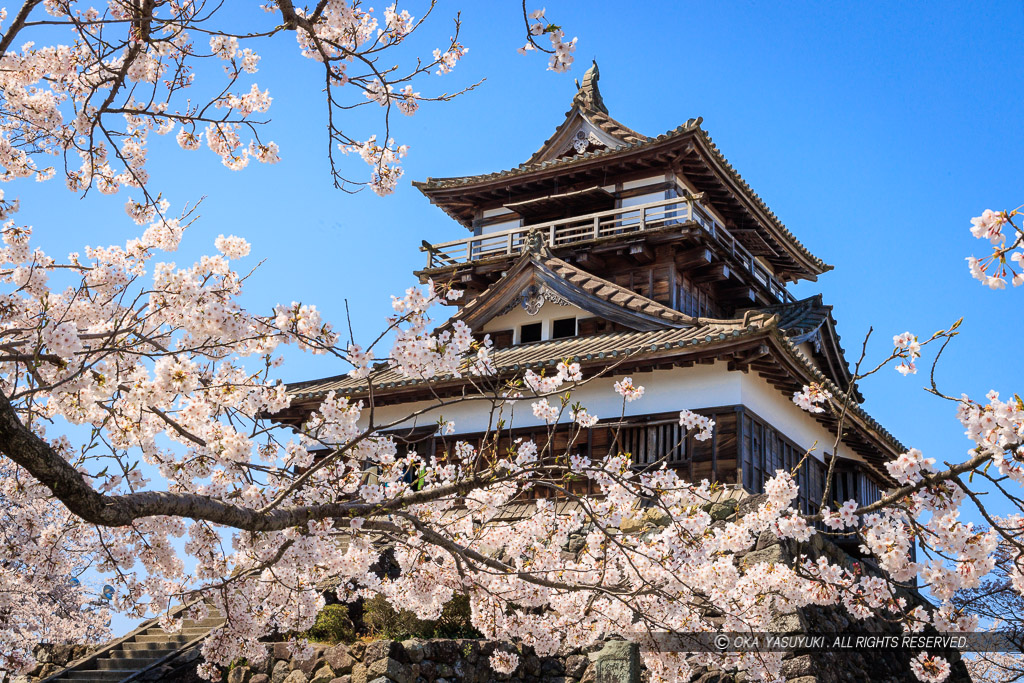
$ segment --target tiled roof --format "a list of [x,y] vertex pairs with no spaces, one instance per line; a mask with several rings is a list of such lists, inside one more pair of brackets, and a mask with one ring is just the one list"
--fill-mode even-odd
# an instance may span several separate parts
[[824,305],[820,294],[797,301],[761,307],[752,310],[761,313],[776,313],[780,314],[779,328],[785,330],[788,336],[802,338],[797,343],[804,341],[803,337],[812,334],[819,329],[829,317],[831,307]]
[[648,138],[616,148],[596,151],[561,159],[556,159],[533,164],[527,163],[513,169],[473,176],[442,178],[429,178],[423,182],[414,181],[413,185],[428,194],[432,190],[442,190],[474,185],[497,179],[511,179],[539,171],[560,168],[568,168],[593,159],[608,158],[653,147],[692,132],[704,140],[712,154],[751,201],[768,216],[774,228],[805,258],[815,265],[821,273],[833,268],[811,253],[788,229],[762,199],[749,185],[723,155],[708,133],[701,128],[702,118],[688,120],[685,124],[654,138]]
[[[584,337],[577,337],[519,345],[492,351],[492,357],[498,376],[506,376],[530,369],[554,368],[561,360],[571,359],[586,365],[605,365],[629,358],[642,359],[647,356],[675,351],[677,355],[718,346],[726,348],[744,340],[753,340],[759,336],[776,341],[779,347],[809,378],[829,391],[837,401],[847,400],[847,392],[820,370],[797,346],[802,332],[820,316],[820,297],[812,297],[797,302],[748,311],[742,320],[697,319],[697,325],[680,329],[620,332]],[[367,380],[339,375],[290,385],[287,392],[299,403],[321,400],[330,390],[342,395],[364,395],[368,389]],[[907,448],[859,405],[859,395],[855,394],[849,402],[848,416],[883,442],[894,452],[904,452]],[[427,380],[407,377],[383,365],[372,376],[374,391],[385,393],[426,384]],[[451,376],[429,380],[436,384],[459,384],[462,380]]]
[[[754,334],[762,329],[756,323],[745,329],[740,321],[705,321],[695,327],[639,332],[631,331],[530,343],[494,350],[491,355],[498,375],[555,365],[563,359],[572,358],[582,362],[619,359],[651,352],[708,345]],[[342,395],[366,392],[367,379],[357,380],[344,375],[322,379],[288,385],[288,392],[298,400],[321,398],[330,390]],[[407,377],[392,369],[383,368],[372,375],[373,385],[379,391],[422,384],[427,380]],[[457,378],[433,378],[431,382],[443,382]]]
[[[523,344],[494,350],[492,358],[498,374],[556,365],[559,361],[568,358],[584,361],[624,358],[636,354],[716,343],[754,334],[770,328],[779,329],[787,340],[805,328],[817,314],[811,304],[820,297],[812,297],[794,303],[751,310],[741,319],[688,318],[692,324],[684,328],[649,331],[628,331]],[[321,397],[331,390],[343,395],[367,390],[367,381],[353,379],[346,374],[321,379],[288,384],[288,392],[297,399],[309,399]],[[372,375],[373,385],[377,390],[417,385],[428,380],[406,377],[394,370],[383,367]],[[431,378],[434,383],[456,378]],[[803,361],[813,367],[798,350]]]
[[[799,344],[812,338],[816,332],[820,332],[821,350],[838,371],[837,374],[844,383],[849,381],[852,375],[835,321],[831,314],[832,307],[824,304],[820,294],[792,303],[762,307],[756,310],[765,312],[780,313],[779,328],[787,332],[787,336],[792,343]],[[864,400],[858,390],[854,389],[858,400]]]
[[524,163],[513,169],[470,176],[439,178],[429,178],[425,181],[413,181],[413,185],[424,191],[454,188],[481,183],[491,180],[516,177],[537,171],[556,168],[571,167],[587,160],[613,156],[643,149],[661,142],[673,139],[691,130],[699,129],[701,119],[690,119],[687,123],[654,138],[639,136],[636,141],[614,149],[604,149],[563,158],[534,163]]
[[543,263],[564,279],[593,295],[633,311],[661,318],[667,321],[680,324],[694,324],[696,319],[626,288],[587,272],[553,256],[549,256],[543,259]]
[[527,161],[525,165],[529,166],[540,161],[549,150],[550,145],[563,134],[569,125],[576,119],[573,112],[577,112],[606,134],[626,144],[649,141],[649,138],[633,130],[611,117],[600,93],[598,83],[600,74],[595,60],[584,75],[583,81],[572,101],[573,108],[566,113],[566,119],[557,127],[555,131]]
[[[553,256],[545,246],[538,251],[526,251],[517,262],[502,278],[468,302],[453,316],[450,320],[470,320],[483,308],[494,302],[495,292],[502,290],[504,282],[515,280],[528,268],[533,268],[540,279],[567,296],[570,302],[586,309],[586,297],[593,297],[626,311],[667,323],[673,327],[697,325],[697,319],[574,266]],[[581,297],[572,295],[581,292]]]
[[[841,402],[847,397],[846,392],[820,371],[797,347],[793,342],[779,334],[779,339],[785,349],[789,352],[793,359],[797,361],[803,366],[816,382],[832,394],[835,399]],[[902,443],[864,410],[857,401],[853,399],[850,403],[849,411],[875,431],[897,451],[902,452],[908,450]]]

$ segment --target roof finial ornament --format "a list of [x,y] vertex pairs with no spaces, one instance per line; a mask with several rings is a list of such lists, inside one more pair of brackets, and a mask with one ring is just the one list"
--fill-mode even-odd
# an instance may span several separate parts
[[525,243],[526,250],[528,253],[540,255],[544,252],[545,244],[544,237],[539,230],[534,229],[527,232]]
[[607,115],[608,111],[599,90],[598,84],[600,73],[596,60],[592,60],[592,66],[585,72],[581,86],[577,80],[577,85],[578,91],[573,100],[573,104],[584,109],[597,110]]

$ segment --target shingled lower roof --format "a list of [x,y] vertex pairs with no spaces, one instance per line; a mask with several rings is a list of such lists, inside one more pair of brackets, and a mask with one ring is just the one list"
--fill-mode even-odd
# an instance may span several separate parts
[[753,208],[764,216],[771,231],[810,267],[810,272],[816,276],[833,268],[808,250],[783,223],[726,159],[708,133],[700,127],[702,119],[698,118],[656,137],[610,149],[590,152],[567,158],[522,165],[514,169],[473,176],[442,178],[429,178],[423,182],[414,181],[413,185],[458,221],[464,222],[463,217],[451,211],[440,194],[458,189],[464,192],[486,185],[511,182],[542,172],[561,174],[577,167],[607,163],[623,157],[645,153],[691,139],[696,141],[698,145],[750,203]]
[[[735,339],[758,332],[760,326],[756,324],[744,329],[741,321],[714,321],[683,329],[664,329],[653,331],[620,332],[531,343],[494,350],[491,355],[498,376],[507,375],[527,369],[553,366],[563,359],[572,358],[585,362],[619,359],[634,355],[713,344]],[[330,390],[342,395],[362,395],[368,392],[370,383],[365,379],[354,379],[345,374],[332,377],[288,385],[288,392],[296,399],[301,401],[323,398]],[[425,379],[405,376],[393,369],[383,368],[371,374],[372,385],[376,391],[384,392],[401,387],[409,387],[428,383],[463,382],[460,378],[453,377]]]
[[[823,365],[827,368],[830,379],[844,386],[848,386],[852,377],[852,373],[845,355],[832,313],[832,306],[825,305],[820,294],[796,302],[762,307],[756,310],[761,313],[780,314],[779,328],[785,331],[790,342],[798,345],[808,341],[815,345],[815,351]],[[864,401],[857,388],[854,388],[858,401]]]
[[[648,332],[622,332],[525,344],[492,351],[497,378],[511,378],[529,369],[551,371],[561,360],[574,360],[592,372],[621,362],[626,369],[645,363],[685,362],[687,358],[728,356],[737,350],[748,349],[768,354],[750,364],[755,370],[769,358],[774,359],[775,367],[785,370],[789,379],[784,382],[777,377],[768,380],[785,394],[815,381],[830,392],[836,401],[849,402],[845,419],[867,442],[877,444],[865,450],[863,446],[858,449],[885,480],[890,479],[884,467],[885,460],[905,451],[905,447],[860,406],[855,396],[851,397],[812,363],[778,326],[779,314],[747,316],[746,325],[741,321],[706,322],[696,327]],[[408,396],[400,400],[413,400],[427,388],[444,393],[466,387],[466,379],[452,376],[427,379],[406,376],[385,366],[371,374],[372,390],[378,401],[385,397]],[[313,409],[330,392],[353,398],[367,397],[371,384],[366,380],[340,375],[287,386],[295,408]],[[837,418],[827,412],[812,417],[834,430]]]
[[[820,318],[820,295],[796,302],[747,311],[741,319],[714,319],[685,317],[691,322],[686,327],[640,331],[627,331],[522,344],[494,350],[491,355],[497,375],[554,365],[568,357],[585,362],[606,360],[733,341],[768,330],[777,330],[786,343],[800,355],[801,361],[834,386],[834,381],[822,373],[795,346],[803,341],[802,334]],[[331,391],[341,394],[366,394],[370,386],[367,379],[354,379],[345,374],[320,379],[288,384],[288,393],[302,401],[321,398]],[[385,392],[390,389],[430,383],[461,382],[461,378],[451,377],[425,379],[406,376],[382,364],[370,377],[375,391]]]
[[578,90],[572,101],[572,109],[565,113],[566,118],[543,144],[527,161],[525,165],[529,166],[559,156],[559,147],[573,131],[588,123],[618,143],[614,148],[622,145],[648,141],[649,138],[633,130],[611,117],[600,93],[598,85],[600,73],[597,65],[594,61],[584,75],[582,84],[578,84]]
[[699,324],[697,319],[574,266],[553,256],[546,246],[539,245],[526,251],[504,276],[464,305],[450,320],[463,320],[474,330],[480,329],[489,320],[505,311],[510,304],[514,305],[529,284],[541,286],[565,300],[586,311],[636,330],[653,330],[668,327],[693,326]]

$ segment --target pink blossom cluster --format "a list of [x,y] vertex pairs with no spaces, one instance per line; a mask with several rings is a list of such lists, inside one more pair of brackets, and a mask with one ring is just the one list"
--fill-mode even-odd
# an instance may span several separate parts
[[[0,132],[0,182],[29,177],[45,181],[58,173],[53,155],[64,155],[62,172],[68,188],[79,193],[94,188],[107,195],[125,189],[141,191],[126,203],[126,211],[141,224],[152,219],[159,193],[149,191],[148,153],[152,136],[173,135],[182,150],[209,149],[228,169],[241,170],[252,161],[271,164],[280,160],[279,145],[260,136],[273,100],[270,91],[252,80],[259,71],[261,56],[249,45],[266,32],[255,28],[240,33],[218,9],[210,11],[192,3],[159,3],[145,7],[110,1],[103,11],[60,2],[43,3],[49,20],[65,33],[38,33],[41,40],[63,39],[64,44],[41,46],[31,36],[21,40],[4,55],[0,83],[6,105]],[[454,36],[429,59],[412,62],[404,73],[395,66],[379,67],[377,60],[400,49],[421,22],[392,3],[378,17],[372,8],[345,0],[329,0],[312,9],[270,3],[263,8],[276,15],[277,24],[265,26],[273,35],[283,26],[293,33],[301,55],[321,65],[326,72],[329,147],[356,153],[372,167],[371,188],[380,195],[392,192],[401,173],[399,162],[408,148],[391,140],[379,145],[375,136],[351,137],[334,118],[352,105],[341,97],[350,90],[388,107],[393,103],[401,114],[412,116],[424,99],[447,100],[453,95],[423,98],[412,84],[433,71],[449,74],[468,50]],[[40,21],[12,27],[16,33],[32,33]],[[17,210],[17,202],[1,202],[0,217]]]
[[632,377],[626,377],[621,380],[614,383],[614,391],[619,394],[627,402],[631,402],[642,397],[645,390],[643,386],[638,385],[634,385]]
[[576,48],[577,38],[568,41],[564,40],[565,35],[562,28],[551,23],[545,24],[545,8],[529,12],[527,28],[529,36],[528,42],[517,50],[521,55],[538,48],[533,38],[547,34],[551,43],[551,48],[542,50],[550,54],[548,69],[557,73],[563,73],[570,69],[574,61],[574,54]]
[[713,434],[713,429],[715,422],[708,417],[700,415],[689,410],[682,410],[679,414],[679,424],[687,430],[697,430],[694,438],[701,441],[710,439]]
[[857,509],[860,507],[858,501],[850,499],[844,502],[837,511],[832,511],[826,508],[822,511],[824,523],[830,528],[839,530],[850,527],[855,527],[859,521],[859,517],[855,514]]
[[1008,261],[1015,263],[1019,269],[1024,265],[1024,251],[1020,250],[1022,236],[1019,229],[1008,247],[1006,243],[1004,229],[1007,225],[1016,228],[1011,219],[1018,214],[1017,210],[1010,212],[997,212],[987,208],[981,215],[971,219],[971,232],[977,239],[986,239],[992,244],[993,254],[981,260],[973,256],[967,257],[968,265],[972,276],[991,289],[1004,289],[1006,285],[1006,276],[1010,277],[1012,283],[1015,287],[1024,284],[1024,268],[1019,273]]
[[825,404],[832,398],[831,393],[815,382],[809,385],[805,385],[801,391],[795,392],[792,400],[797,406],[806,411],[812,413],[824,413],[824,408],[820,405]]
[[915,374],[917,370],[914,361],[921,356],[921,346],[917,337],[908,332],[893,336],[894,352],[894,356],[902,360],[895,368],[901,375]]
[[913,484],[919,482],[927,474],[935,471],[935,458],[925,458],[920,450],[912,448],[906,452],[900,455],[896,459],[886,463],[886,468],[893,479],[902,484]]

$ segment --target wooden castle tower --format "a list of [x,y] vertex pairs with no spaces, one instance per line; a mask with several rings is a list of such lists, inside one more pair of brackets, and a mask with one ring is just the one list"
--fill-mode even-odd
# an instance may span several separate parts
[[[693,482],[706,478],[756,494],[776,468],[793,468],[807,450],[813,451],[798,471],[803,511],[816,512],[830,458],[836,458],[833,500],[871,503],[891,484],[883,464],[906,449],[861,409],[830,309],[818,296],[797,301],[786,289],[787,283],[814,279],[831,268],[807,250],[732,168],[696,118],[658,137],[642,136],[611,117],[600,94],[596,63],[585,74],[565,119],[537,152],[517,168],[478,176],[427,179],[413,185],[470,233],[456,240],[422,246],[427,263],[417,276],[466,290],[453,316],[494,341],[498,378],[520,376],[527,369],[552,371],[563,358],[580,362],[586,376],[608,372],[573,395],[602,420],[572,447],[602,455],[610,448],[613,431],[638,468],[665,461]],[[465,379],[435,378],[428,384],[382,368],[363,381],[342,375],[289,386],[294,401],[288,419],[299,420],[330,392],[369,402],[383,422],[445,397],[465,394],[469,386]],[[457,404],[429,413],[395,432],[425,456],[442,447],[437,418],[455,420],[458,440],[480,438],[489,427],[479,406]],[[835,416],[803,412],[792,401],[793,393],[814,381],[849,403],[837,449]],[[677,412],[684,408],[714,417],[714,437],[706,441],[682,438]],[[644,397],[623,407],[611,384],[627,374],[647,389]],[[514,434],[546,439],[546,427],[526,409],[515,415]]]

